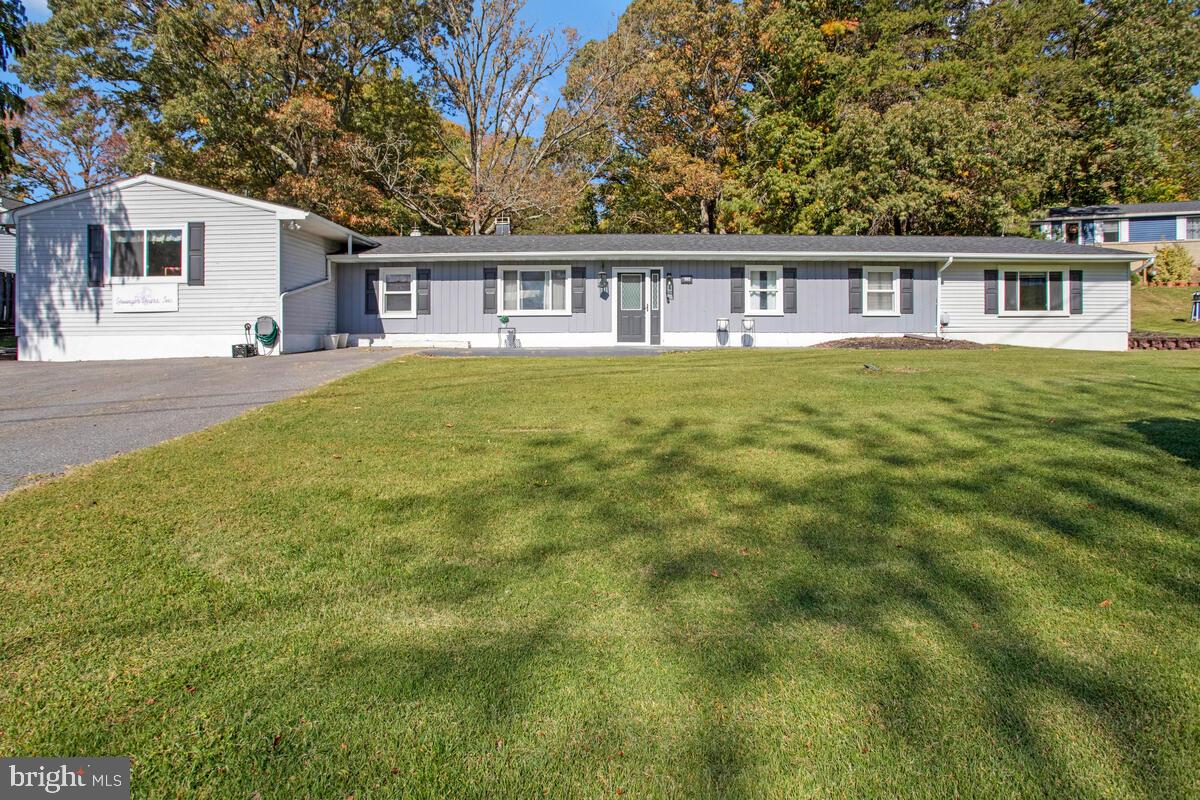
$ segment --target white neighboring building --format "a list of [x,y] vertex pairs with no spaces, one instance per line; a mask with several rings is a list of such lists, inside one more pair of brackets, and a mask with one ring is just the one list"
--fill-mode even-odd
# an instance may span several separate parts
[[374,241],[313,213],[150,175],[138,176],[17,208],[13,213],[17,237],[17,333],[20,360],[61,361],[231,355],[231,346],[245,341],[244,325],[266,315],[279,323],[283,352],[318,348],[322,334],[335,333],[335,287],[325,254],[375,245]]

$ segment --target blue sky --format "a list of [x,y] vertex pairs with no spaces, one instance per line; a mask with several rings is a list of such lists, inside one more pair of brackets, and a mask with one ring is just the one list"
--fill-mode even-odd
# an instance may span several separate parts
[[[536,0],[527,0],[524,16],[541,28],[551,27],[556,28],[571,27],[577,30],[584,40],[605,37],[615,29],[617,19],[628,4],[629,0]],[[48,0],[23,0],[27,16],[32,23],[44,21],[49,17]],[[561,83],[561,75],[555,85],[547,88],[555,91]]]

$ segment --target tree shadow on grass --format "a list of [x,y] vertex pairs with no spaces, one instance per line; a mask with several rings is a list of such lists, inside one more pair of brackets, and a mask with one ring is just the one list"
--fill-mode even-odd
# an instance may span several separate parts
[[1200,419],[1161,417],[1140,420],[1130,423],[1130,428],[1138,432],[1151,444],[1166,453],[1179,459],[1194,469],[1200,469]]
[[[327,639],[317,633],[288,665],[254,674],[246,693],[260,700],[270,726],[303,714],[332,728],[324,737],[286,752],[311,760],[360,715],[409,727],[383,734],[388,755],[436,772],[446,793],[486,795],[489,778],[527,785],[560,769],[562,794],[584,794],[577,777],[608,762],[585,728],[609,748],[637,749],[684,794],[747,795],[779,792],[816,763],[815,792],[901,792],[1087,796],[1189,794],[1186,730],[1194,699],[1179,668],[1185,652],[1164,659],[1146,643],[1199,617],[1196,496],[1173,505],[1152,490],[1163,479],[1187,482],[1195,422],[1166,419],[1127,426],[1095,412],[1118,400],[1120,387],[1062,380],[1033,397],[1015,380],[981,403],[947,395],[919,414],[897,409],[835,412],[795,402],[754,414],[691,419],[669,411],[615,412],[600,430],[513,436],[488,445],[505,456],[492,461],[466,440],[460,476],[399,488],[328,485],[297,499],[289,486],[260,490],[277,515],[278,535],[244,556],[276,563],[310,559],[286,588],[264,581],[264,619],[290,604],[296,615],[330,620]],[[1094,609],[1116,586],[1125,605],[1148,608],[1154,631],[1121,633]],[[270,735],[256,743],[262,773],[283,778],[296,763],[274,757]],[[675,725],[642,730],[628,721],[672,700],[688,713],[656,712]],[[483,750],[514,736],[526,750],[508,761],[484,761]],[[337,508],[360,507],[368,521],[338,522]],[[1156,389],[1167,404],[1188,404],[1188,392]],[[651,670],[652,679],[638,685],[618,666]],[[571,719],[536,740],[529,727]],[[373,469],[421,469],[413,462],[373,464]],[[367,765],[368,774],[387,781],[385,765]],[[1189,465],[1158,463],[1163,449]],[[370,622],[355,628],[354,611]]]

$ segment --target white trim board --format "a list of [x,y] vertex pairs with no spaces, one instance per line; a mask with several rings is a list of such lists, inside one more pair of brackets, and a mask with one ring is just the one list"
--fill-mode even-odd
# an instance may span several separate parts
[[329,256],[331,260],[340,263],[352,263],[374,261],[469,261],[523,262],[546,259],[591,261],[596,260],[691,260],[722,261],[734,260],[799,262],[810,261],[861,261],[874,260],[900,262],[929,262],[942,261],[951,256],[957,261],[1037,263],[1046,262],[1130,262],[1143,260],[1152,254],[1123,250],[1119,255],[1108,253],[1084,254],[1019,254],[930,252],[926,253],[900,252],[794,251],[697,251],[679,250],[657,251],[564,251],[454,253],[446,252],[391,254],[370,252],[352,255],[339,254]]

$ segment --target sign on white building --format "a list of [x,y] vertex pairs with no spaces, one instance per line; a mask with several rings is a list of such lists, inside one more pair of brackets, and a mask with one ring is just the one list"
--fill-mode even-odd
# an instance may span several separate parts
[[164,283],[162,284],[116,284],[112,286],[113,313],[174,312],[178,310],[178,283]]

